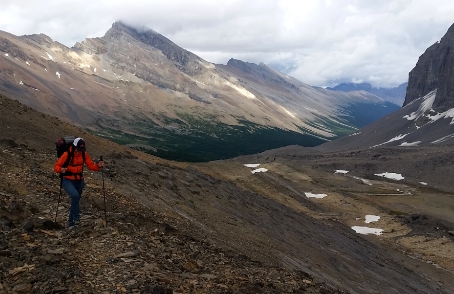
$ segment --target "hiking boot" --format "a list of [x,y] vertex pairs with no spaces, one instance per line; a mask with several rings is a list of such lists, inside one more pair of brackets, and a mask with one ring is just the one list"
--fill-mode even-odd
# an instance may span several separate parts
[[63,235],[66,236],[72,236],[76,234],[78,230],[77,231],[77,226],[74,225],[67,227]]

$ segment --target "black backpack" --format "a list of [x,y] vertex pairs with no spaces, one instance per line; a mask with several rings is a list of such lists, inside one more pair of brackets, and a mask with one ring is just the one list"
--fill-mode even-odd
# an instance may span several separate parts
[[[59,158],[67,151],[68,151],[76,138],[75,136],[65,136],[67,137],[62,137],[57,139],[55,143],[56,146],[57,156]],[[65,162],[62,167],[67,167],[74,156],[74,149],[76,148],[71,148],[71,149]],[[82,152],[83,159],[83,163],[85,163],[85,152]]]

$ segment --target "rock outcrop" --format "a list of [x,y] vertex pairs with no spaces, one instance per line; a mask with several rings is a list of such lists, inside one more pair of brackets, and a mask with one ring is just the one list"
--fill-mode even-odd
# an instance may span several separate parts
[[433,105],[434,110],[441,111],[454,108],[454,98],[451,96],[454,91],[454,82],[452,78],[454,74],[454,25],[452,25],[442,39],[431,46],[421,55],[414,69],[410,72],[407,91],[404,106],[408,104],[414,100],[422,97],[434,90],[437,89],[437,96]]

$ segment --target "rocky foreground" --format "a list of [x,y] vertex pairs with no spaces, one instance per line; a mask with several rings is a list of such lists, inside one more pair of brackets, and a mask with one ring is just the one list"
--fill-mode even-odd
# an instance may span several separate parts
[[[58,222],[54,223],[59,195],[59,179],[48,166],[53,162],[55,154],[38,153],[25,146],[17,144],[13,141],[2,140],[0,146],[0,217],[1,221],[0,244],[0,293],[239,293],[344,293],[314,281],[308,274],[301,271],[291,271],[278,267],[265,267],[260,263],[240,254],[222,249],[203,240],[190,237],[180,231],[178,222],[143,206],[133,199],[117,193],[108,182],[114,171],[112,162],[108,160],[104,178],[105,189],[103,189],[102,174],[86,173],[87,186],[81,202],[82,226],[73,234],[63,227],[69,208],[68,196],[63,193],[58,211]],[[107,227],[104,218],[104,194],[107,202]]]
[[[334,174],[333,169],[348,163],[361,165],[348,157],[339,162],[327,155],[311,156],[288,153],[276,157],[267,154],[201,164],[170,162],[114,144],[0,95],[0,226],[0,293],[348,293],[454,293],[452,249],[454,245],[450,232],[454,230],[449,214],[452,203],[450,194],[422,190],[416,186],[372,180],[372,187],[355,178]],[[103,173],[86,171],[86,187],[82,200],[82,225],[76,233],[70,233],[64,228],[69,208],[69,199],[64,192],[58,205],[60,179],[52,170],[56,157],[53,145],[57,137],[70,134],[81,135],[86,141],[89,154],[95,159],[104,156],[106,167]],[[360,236],[350,226],[365,223],[361,219],[367,213],[383,217],[375,226],[385,229],[383,236]],[[405,202],[421,200],[421,214],[427,212],[429,222],[417,230],[405,221],[415,210]],[[261,163],[269,172],[253,174],[243,163]],[[308,191],[330,195],[319,201],[303,196]],[[447,213],[442,224],[434,217],[441,210]],[[353,174],[361,172],[345,165]],[[441,268],[436,267],[428,261],[439,263]]]

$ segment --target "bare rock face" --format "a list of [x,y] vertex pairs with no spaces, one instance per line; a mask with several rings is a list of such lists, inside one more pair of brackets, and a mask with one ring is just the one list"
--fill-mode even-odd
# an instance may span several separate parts
[[[139,30],[135,29],[120,22],[116,22],[101,39],[105,42],[126,47],[130,44],[139,45],[146,47],[152,47],[158,50],[172,63],[180,70],[190,75],[200,74],[200,65],[201,59],[194,54],[180,47],[162,35],[150,29],[146,28]],[[116,60],[117,56],[111,56]],[[133,68],[133,63],[129,65]],[[122,54],[119,50],[116,52]],[[134,51],[129,53],[134,54]],[[151,48],[144,48],[149,50]]]
[[26,35],[22,36],[30,40],[32,40],[39,44],[44,45],[52,45],[54,42],[50,37],[46,35],[41,33],[42,34],[36,34]]
[[454,73],[454,24],[448,30],[444,37],[438,42],[429,47],[419,59],[417,64],[409,75],[409,81],[404,106],[408,104],[414,100],[424,96],[433,90],[438,89],[437,96],[433,105],[433,109],[440,111],[452,108],[454,107],[454,99],[448,97],[454,92],[454,84],[452,80]]
[[100,38],[96,38],[94,39],[86,39],[82,42],[77,42],[73,48],[77,50],[80,50],[87,53],[91,55],[97,55],[102,54],[107,52],[107,50],[105,46],[105,42],[101,39]]
[[264,82],[270,83],[278,87],[287,88],[297,91],[297,87],[293,84],[288,81],[269,67],[262,63],[258,64],[250,63],[239,60],[234,59],[230,59],[227,64],[227,68],[235,68],[253,77],[260,77]]

